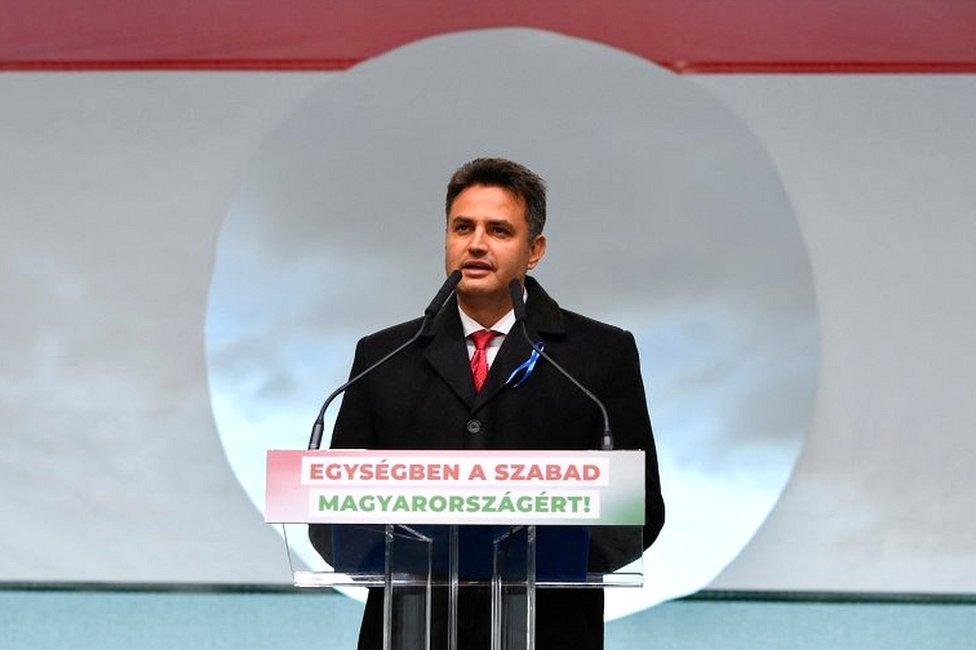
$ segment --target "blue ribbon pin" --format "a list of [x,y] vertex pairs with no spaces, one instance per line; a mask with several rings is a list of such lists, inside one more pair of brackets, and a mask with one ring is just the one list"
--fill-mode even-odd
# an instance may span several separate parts
[[[529,357],[517,367],[512,372],[504,384],[516,388],[523,384],[531,375],[540,356],[539,352],[533,348]],[[541,340],[536,343],[536,347],[544,351],[544,344]]]

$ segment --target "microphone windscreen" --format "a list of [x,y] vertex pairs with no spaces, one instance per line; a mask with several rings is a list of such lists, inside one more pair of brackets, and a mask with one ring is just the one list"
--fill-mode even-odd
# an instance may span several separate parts
[[449,275],[425,311],[425,315],[432,316],[439,312],[444,303],[460,281],[462,277],[461,271],[456,269]]

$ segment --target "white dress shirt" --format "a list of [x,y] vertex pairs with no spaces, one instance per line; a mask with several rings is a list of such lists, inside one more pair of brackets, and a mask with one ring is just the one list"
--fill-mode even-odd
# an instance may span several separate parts
[[[497,333],[486,347],[486,362],[489,370],[505,338],[515,323],[514,309],[512,309],[488,329]],[[466,342],[469,362],[476,350],[474,342],[469,338],[470,334],[486,329],[480,324],[464,312],[458,303],[458,309]],[[527,292],[523,287],[523,300],[527,300]]]

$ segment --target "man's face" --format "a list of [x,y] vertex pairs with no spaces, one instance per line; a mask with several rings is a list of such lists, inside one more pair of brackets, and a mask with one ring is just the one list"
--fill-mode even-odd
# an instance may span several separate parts
[[495,186],[474,185],[465,189],[455,198],[448,215],[445,242],[445,265],[447,274],[456,269],[462,270],[462,279],[457,288],[458,295],[468,298],[491,297],[500,299],[508,295],[508,286],[513,278],[523,279],[527,270],[534,268],[545,253],[546,243],[544,236],[539,235],[530,244],[524,202],[509,191]]

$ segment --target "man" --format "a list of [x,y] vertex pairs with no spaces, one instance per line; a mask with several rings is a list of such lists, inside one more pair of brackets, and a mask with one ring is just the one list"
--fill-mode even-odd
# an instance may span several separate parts
[[[631,333],[561,309],[527,272],[536,267],[545,255],[547,243],[542,233],[546,217],[545,186],[541,178],[518,163],[482,157],[460,167],[450,180],[446,196],[445,271],[461,270],[462,278],[453,297],[427,326],[418,343],[347,391],[332,437],[332,448],[424,449],[596,449],[603,425],[598,408],[552,367],[540,359],[532,373],[519,383],[507,381],[515,369],[530,356],[531,349],[520,332],[512,329],[515,322],[508,286],[515,277],[525,282],[528,330],[543,342],[546,352],[606,403],[617,448],[646,450],[646,522],[643,541],[646,548],[658,536],[664,517],[656,459],[635,343]],[[598,589],[542,589],[537,592],[536,637],[539,649],[603,648],[603,591]],[[468,650],[490,648],[488,590],[462,589],[458,620],[459,647]],[[417,319],[362,338],[357,347],[352,372],[356,374],[410,337],[421,324]],[[360,634],[360,649],[382,647],[382,591],[371,589]],[[592,544],[589,559],[591,569],[605,570],[621,564],[609,545]],[[312,526],[309,533],[316,548],[327,554],[328,528]],[[432,647],[439,648],[445,639],[435,634]],[[434,619],[433,626],[442,629],[445,621]],[[435,598],[435,608],[444,601],[442,594]]]

